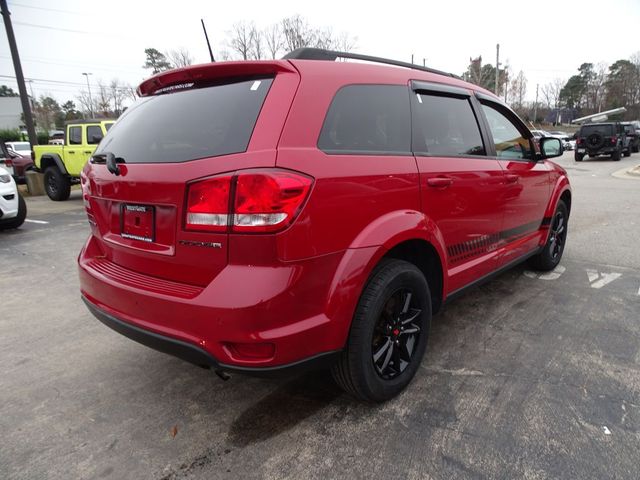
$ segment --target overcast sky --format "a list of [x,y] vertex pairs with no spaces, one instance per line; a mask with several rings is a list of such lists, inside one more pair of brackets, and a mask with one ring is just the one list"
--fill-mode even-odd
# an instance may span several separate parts
[[[470,57],[482,56],[484,62],[495,63],[495,43],[500,43],[501,61],[509,63],[513,72],[524,71],[528,80],[527,98],[534,98],[536,82],[542,85],[558,77],[566,81],[582,62],[610,63],[640,51],[640,0],[542,0],[525,2],[488,0],[463,0],[439,2],[366,2],[325,0],[321,2],[281,1],[223,1],[185,0],[168,2],[144,0],[109,0],[102,2],[75,0],[8,0],[25,76],[34,79],[32,85],[35,95],[50,94],[60,101],[75,99],[85,79],[81,72],[92,72],[91,83],[116,78],[135,86],[149,74],[142,68],[145,58],[144,49],[150,47],[163,51],[180,47],[187,48],[198,64],[209,60],[199,18],[204,18],[215,53],[228,48],[224,44],[232,24],[241,21],[253,21],[262,28],[287,16],[300,14],[315,26],[331,27],[335,33],[344,31],[357,38],[356,52],[410,61],[412,52],[418,64],[426,57],[427,65],[460,74],[466,69]],[[5,77],[15,75],[4,28],[0,37],[0,83],[16,88],[15,80]]]

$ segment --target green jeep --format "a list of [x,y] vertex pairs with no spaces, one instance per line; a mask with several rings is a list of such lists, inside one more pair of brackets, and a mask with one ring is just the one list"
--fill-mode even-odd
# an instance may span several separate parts
[[56,201],[63,201],[69,198],[71,185],[79,182],[80,173],[100,141],[115,122],[115,120],[84,120],[68,122],[65,127],[64,145],[35,145],[33,155],[36,169],[44,174],[44,182],[45,190],[50,199]]

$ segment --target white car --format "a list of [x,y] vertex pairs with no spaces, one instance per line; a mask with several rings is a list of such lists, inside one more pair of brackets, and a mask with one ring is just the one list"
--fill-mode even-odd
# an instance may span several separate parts
[[26,202],[19,193],[15,182],[10,173],[4,168],[0,166],[0,230],[16,228],[20,227],[24,222],[27,212]]
[[28,142],[5,142],[5,145],[12,150],[17,153],[24,156],[30,156],[31,149],[31,144]]

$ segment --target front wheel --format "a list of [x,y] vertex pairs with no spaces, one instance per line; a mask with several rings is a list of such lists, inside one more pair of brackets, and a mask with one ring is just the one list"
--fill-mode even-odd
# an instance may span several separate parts
[[565,247],[568,229],[568,209],[564,201],[559,200],[555,214],[552,220],[548,239],[541,252],[531,258],[530,262],[533,268],[543,271],[548,271],[552,270],[559,264]]
[[361,296],[355,313],[346,347],[340,359],[332,369],[333,378],[345,391],[362,400],[372,402],[383,402],[396,396],[409,384],[419,367],[426,348],[431,318],[431,301],[429,287],[423,273],[414,265],[403,260],[385,259],[374,271]]

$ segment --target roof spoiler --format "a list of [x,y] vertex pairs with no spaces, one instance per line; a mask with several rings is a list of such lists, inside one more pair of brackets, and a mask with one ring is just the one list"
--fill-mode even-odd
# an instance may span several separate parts
[[282,72],[290,72],[295,73],[296,71],[288,61],[274,60],[276,61],[246,61],[220,62],[203,64],[165,71],[157,74],[142,82],[137,89],[137,94],[142,97],[149,96],[159,92],[168,90],[172,87],[179,90],[182,85],[198,82],[226,78],[266,75],[272,75]]

